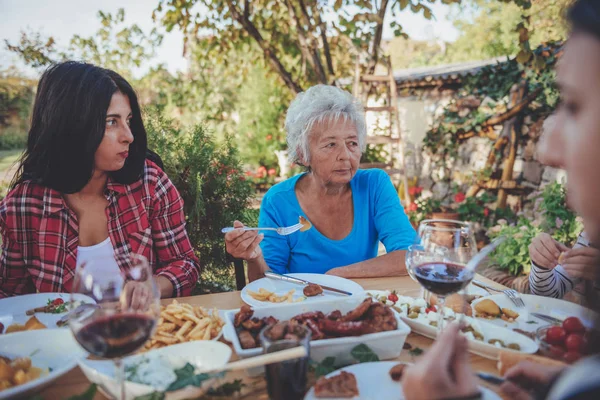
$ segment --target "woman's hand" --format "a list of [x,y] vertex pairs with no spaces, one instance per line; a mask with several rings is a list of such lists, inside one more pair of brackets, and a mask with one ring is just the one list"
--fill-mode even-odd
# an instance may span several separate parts
[[478,393],[477,381],[471,370],[468,358],[469,357],[467,339],[460,332],[459,325],[455,323],[448,326],[421,360],[407,369],[402,378],[402,386],[411,389],[404,392],[406,399],[435,399],[468,397]]
[[153,299],[150,286],[142,282],[132,281],[127,281],[121,295],[121,300],[122,308],[142,311],[147,311]]
[[581,278],[592,281],[600,279],[600,250],[592,247],[581,247],[579,248],[571,249],[564,254],[561,260],[561,264],[570,277],[575,278]]
[[[242,229],[234,229],[234,230],[225,234],[226,251],[235,258],[243,259],[249,261],[254,260],[262,256],[262,251],[259,245],[265,236],[255,231],[245,231]],[[244,226],[241,222],[236,220],[233,224],[234,228],[243,228]]]
[[511,368],[505,373],[504,378],[507,380],[502,384],[501,389],[505,394],[513,400],[525,400],[534,399],[536,393],[544,393],[552,381],[561,373],[565,366],[546,366],[528,361],[523,361]]
[[529,247],[529,252],[531,260],[538,266],[548,269],[552,269],[557,266],[559,258],[561,253],[570,250],[565,245],[555,240],[547,233],[541,233],[533,239]]

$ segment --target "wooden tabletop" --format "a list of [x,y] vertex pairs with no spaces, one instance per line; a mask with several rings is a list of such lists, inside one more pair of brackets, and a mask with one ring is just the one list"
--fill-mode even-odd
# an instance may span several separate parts
[[[78,367],[71,371],[39,393],[44,400],[56,400],[82,393],[89,387],[90,383]],[[400,277],[359,279],[355,280],[365,289],[396,290],[402,295],[417,296],[420,292],[420,286],[408,276]],[[227,309],[239,308],[243,303],[240,297],[240,292],[230,292],[181,298],[178,301],[208,308]],[[242,372],[231,372],[226,375],[226,380],[243,379],[246,384],[241,399],[268,399],[264,377],[249,378]],[[476,355],[471,355],[472,368],[476,371],[488,372],[497,375],[496,362]],[[425,350],[430,347],[433,341],[415,333],[411,333],[406,340],[412,347],[418,347]],[[403,350],[398,360],[406,362],[415,362],[418,357],[411,355],[408,350]],[[502,286],[482,276],[477,276],[478,280],[486,282],[491,286],[502,288]],[[497,391],[497,387],[490,386],[481,380],[481,384]],[[94,399],[107,399],[102,394],[98,393]],[[166,304],[171,303],[171,299],[166,299],[162,302]],[[232,358],[237,358],[234,353]]]

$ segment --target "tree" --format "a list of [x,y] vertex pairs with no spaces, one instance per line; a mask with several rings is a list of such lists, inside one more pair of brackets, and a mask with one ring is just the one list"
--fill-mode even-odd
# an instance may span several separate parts
[[147,35],[135,24],[129,27],[123,27],[125,15],[124,9],[120,8],[115,14],[98,11],[98,17],[101,23],[101,27],[93,36],[86,38],[76,35],[71,39],[67,49],[57,49],[55,40],[52,36],[46,39],[38,32],[22,32],[19,43],[12,44],[5,40],[7,48],[21,56],[25,63],[36,68],[43,68],[53,63],[69,59],[79,59],[116,71],[131,79],[134,70],[153,57],[156,49],[161,43],[163,38],[155,28]]
[[[272,71],[276,72],[287,87],[294,93],[302,91],[304,87],[318,83],[332,83],[340,78],[352,75],[353,66],[352,53],[363,52],[368,53],[369,61],[366,66],[367,73],[373,73],[379,57],[384,25],[392,27],[396,36],[404,35],[402,28],[395,20],[398,12],[407,9],[431,19],[432,11],[428,5],[437,0],[341,0],[329,1],[307,0],[196,0],[184,1],[172,0],[160,0],[153,16],[162,22],[169,31],[177,27],[185,33],[185,50],[190,39],[206,32],[213,34],[216,45],[206,56],[219,60],[232,49],[253,44],[249,49],[260,51]],[[457,3],[461,0],[440,0],[444,4]]]

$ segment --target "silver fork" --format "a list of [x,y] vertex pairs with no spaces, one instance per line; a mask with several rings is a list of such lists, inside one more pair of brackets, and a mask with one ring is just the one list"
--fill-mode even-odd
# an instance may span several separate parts
[[[276,228],[270,227],[258,227],[254,228],[244,227],[243,229],[246,231],[255,231],[264,230],[275,231],[277,234],[285,236],[285,235],[289,235],[301,229],[303,225],[300,223],[294,225],[286,227],[280,227]],[[230,227],[226,227],[221,230],[222,233],[227,233],[234,230],[239,228]]]
[[487,290],[491,290],[496,292],[500,292],[504,294],[518,307],[525,307],[524,303],[518,292],[512,289],[497,289],[490,286],[486,285],[479,281],[473,280],[472,283],[477,286]]

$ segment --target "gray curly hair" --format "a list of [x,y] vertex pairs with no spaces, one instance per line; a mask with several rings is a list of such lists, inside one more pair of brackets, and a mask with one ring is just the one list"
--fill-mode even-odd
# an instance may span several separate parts
[[289,156],[290,160],[300,165],[308,164],[310,160],[309,143],[309,135],[314,124],[329,120],[335,123],[341,119],[346,122],[351,121],[357,129],[359,147],[362,153],[366,147],[366,122],[362,104],[348,92],[334,86],[320,84],[310,88],[304,92],[298,94],[288,109],[285,124]]

